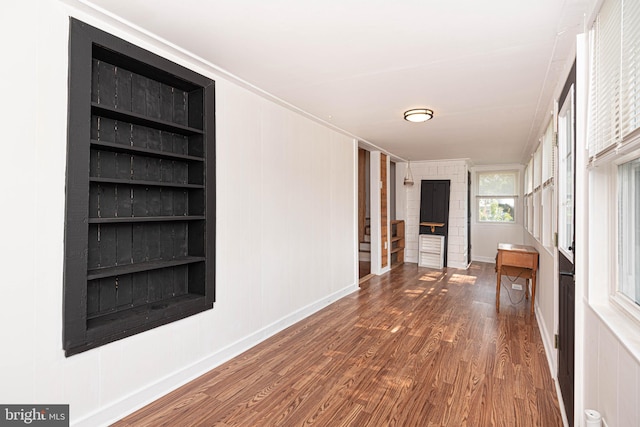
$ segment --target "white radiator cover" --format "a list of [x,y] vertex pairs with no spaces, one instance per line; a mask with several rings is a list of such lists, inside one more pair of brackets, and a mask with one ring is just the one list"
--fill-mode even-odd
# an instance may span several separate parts
[[425,235],[423,234],[419,236],[419,244],[418,265],[421,267],[426,267],[442,269],[443,267],[444,253],[444,236],[434,235]]

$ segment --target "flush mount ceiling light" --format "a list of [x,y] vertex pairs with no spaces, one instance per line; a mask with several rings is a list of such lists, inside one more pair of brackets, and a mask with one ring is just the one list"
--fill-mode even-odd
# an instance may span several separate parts
[[404,119],[411,122],[424,122],[430,120],[434,114],[432,110],[428,109],[412,109],[404,112]]

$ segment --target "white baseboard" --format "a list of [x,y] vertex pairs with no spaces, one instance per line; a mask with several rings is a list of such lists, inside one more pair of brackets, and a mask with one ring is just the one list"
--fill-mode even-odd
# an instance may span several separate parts
[[489,263],[495,263],[496,259],[494,258],[496,257],[473,256],[472,261],[482,262]]
[[568,420],[559,384],[556,377],[557,376],[556,369],[554,365],[555,361],[552,355],[556,350],[553,344],[553,341],[547,333],[545,328],[541,328],[542,321],[542,317],[538,306],[535,306],[535,313],[539,331],[541,336],[551,376],[553,380],[555,388],[563,423],[565,427],[569,426]]
[[[451,262],[447,267],[451,268],[462,269],[466,269],[470,266],[468,265],[463,263],[459,263]],[[410,264],[418,264],[418,262],[417,258],[415,259],[405,259],[405,263]]]
[[464,263],[449,262],[447,267],[451,268],[462,269],[467,269],[468,267],[468,265]]
[[130,414],[231,359],[279,332],[313,314],[341,298],[359,290],[358,284],[353,284],[329,295],[290,314],[219,350],[203,359],[165,377],[152,384],[126,396],[115,402],[79,420],[75,420],[70,424],[74,427],[84,427],[107,426]]

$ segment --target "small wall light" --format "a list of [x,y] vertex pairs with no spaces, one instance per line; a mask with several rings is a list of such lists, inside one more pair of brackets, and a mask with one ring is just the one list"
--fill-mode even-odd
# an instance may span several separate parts
[[432,110],[428,109],[412,109],[404,112],[404,119],[411,122],[424,122],[430,120],[434,114]]

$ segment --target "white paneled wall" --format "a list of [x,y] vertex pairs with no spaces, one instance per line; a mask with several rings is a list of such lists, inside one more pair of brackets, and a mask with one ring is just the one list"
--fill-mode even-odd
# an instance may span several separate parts
[[589,305],[585,303],[585,350],[584,359],[585,379],[584,402],[585,408],[599,410],[608,427],[621,426],[640,426],[640,361],[626,348]]
[[467,251],[467,178],[468,165],[466,160],[450,160],[448,161],[423,161],[411,163],[411,169],[415,184],[409,187],[402,184],[406,173],[406,163],[398,163],[396,170],[397,218],[406,220],[405,236],[406,247],[405,254],[405,262],[418,263],[418,247],[421,180],[451,180],[450,201],[447,261],[449,267],[460,268],[466,268],[468,264]]
[[[16,62],[16,67],[3,67],[3,80],[11,82],[5,95],[15,100],[9,118],[13,123],[2,136],[7,140],[0,170],[14,208],[2,210],[3,240],[3,296],[0,300],[0,338],[4,345],[0,358],[0,402],[7,404],[66,403],[71,407],[71,425],[94,427],[110,423],[347,294],[357,290],[356,175],[356,141],[273,102],[221,76],[213,68],[98,15],[70,8],[58,0],[26,0],[11,3],[2,15],[4,38],[14,40],[8,52]],[[217,189],[216,302],[212,310],[67,358],[62,349],[62,311],[64,202],[65,194],[68,31],[70,15],[128,40],[216,80]]]

